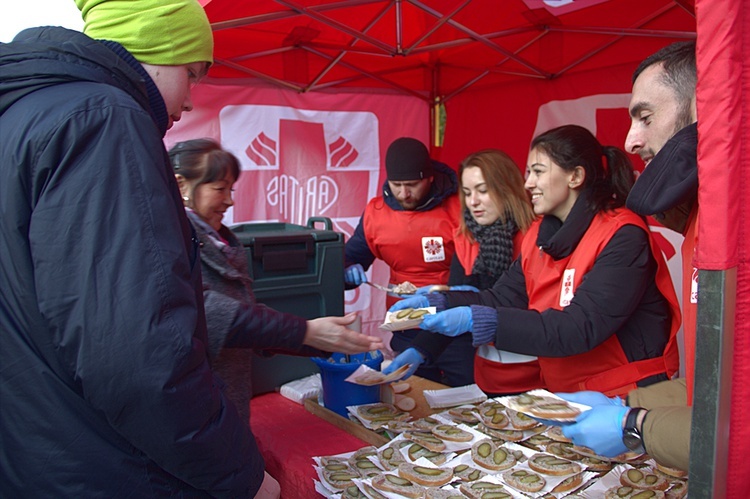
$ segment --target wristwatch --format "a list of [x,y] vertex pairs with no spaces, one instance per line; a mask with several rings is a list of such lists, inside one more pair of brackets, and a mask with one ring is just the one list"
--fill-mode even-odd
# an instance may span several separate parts
[[639,453],[645,453],[645,449],[640,429],[646,413],[648,412],[647,409],[636,407],[629,410],[625,419],[622,438],[623,444],[630,450]]

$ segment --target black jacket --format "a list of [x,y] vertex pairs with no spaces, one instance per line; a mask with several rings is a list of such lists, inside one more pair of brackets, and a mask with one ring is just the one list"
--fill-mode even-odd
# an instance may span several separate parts
[[0,497],[148,497],[253,496],[263,480],[263,462],[247,425],[227,401],[209,367],[197,244],[186,217],[162,140],[165,127],[163,101],[149,99],[147,75],[129,53],[121,57],[105,45],[77,32],[58,28],[39,28],[20,33],[12,44],[0,44],[0,342]]
[[[647,235],[640,227],[626,226],[618,230],[596,259],[594,266],[577,288],[571,304],[562,310],[551,309],[540,312],[528,309],[525,280],[518,258],[498,280],[492,289],[476,293],[447,293],[448,308],[475,304],[494,307],[497,317],[494,345],[499,349],[530,355],[553,357],[569,356],[589,351],[616,333],[627,359],[632,361],[661,356],[670,334],[671,318],[668,302],[657,289],[655,282],[656,263],[651,252]],[[544,216],[537,240],[537,246],[554,258],[563,258],[573,251],[588,228],[594,214],[585,208],[587,198],[580,196],[564,223],[552,216]],[[638,385],[649,384],[667,377],[663,376],[644,379]]]
[[683,128],[668,141],[640,175],[627,198],[627,207],[636,213],[647,216],[651,215],[668,228],[683,233],[689,215],[693,205],[697,201],[698,187],[697,154],[698,135],[697,122]]

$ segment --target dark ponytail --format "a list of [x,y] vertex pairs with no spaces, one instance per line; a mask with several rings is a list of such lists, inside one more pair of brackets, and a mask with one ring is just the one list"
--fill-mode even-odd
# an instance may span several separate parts
[[591,207],[597,211],[604,209],[614,209],[625,205],[626,199],[635,181],[635,177],[632,164],[625,152],[618,148],[613,146],[603,146],[602,149],[607,164],[605,181],[601,187],[594,190],[593,195],[592,204],[596,204],[596,207]]
[[564,170],[570,172],[578,166],[584,167],[586,174],[582,189],[589,192],[589,209],[594,212],[612,209],[623,206],[635,180],[631,162],[623,151],[613,146],[602,146],[593,134],[585,128],[577,125],[566,125],[546,131],[532,140],[531,149],[539,148]]

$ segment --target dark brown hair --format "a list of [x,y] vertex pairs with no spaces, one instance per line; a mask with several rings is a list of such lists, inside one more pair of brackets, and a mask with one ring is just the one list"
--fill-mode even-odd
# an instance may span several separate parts
[[623,206],[635,180],[632,164],[624,151],[612,146],[602,146],[594,135],[586,128],[576,125],[566,125],[546,131],[532,140],[531,149],[538,148],[546,154],[560,167],[569,173],[579,166],[583,167],[586,173],[582,189],[590,191],[589,209],[594,212]]
[[211,139],[195,139],[176,143],[169,151],[169,157],[175,174],[182,175],[186,180],[191,181],[197,180],[194,187],[202,184],[209,183],[224,179],[229,172],[234,177],[235,181],[239,178],[241,169],[237,158],[231,153],[225,150],[215,141]]

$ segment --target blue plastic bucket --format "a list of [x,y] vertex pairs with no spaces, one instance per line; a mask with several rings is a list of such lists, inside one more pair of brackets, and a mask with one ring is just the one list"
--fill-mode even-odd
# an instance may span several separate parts
[[379,351],[353,355],[346,356],[335,352],[330,358],[311,358],[319,367],[321,375],[323,398],[323,405],[330,410],[342,416],[347,417],[347,406],[359,405],[380,402],[380,386],[362,386],[344,380],[363,364],[375,370],[379,370],[383,360],[383,354]]

